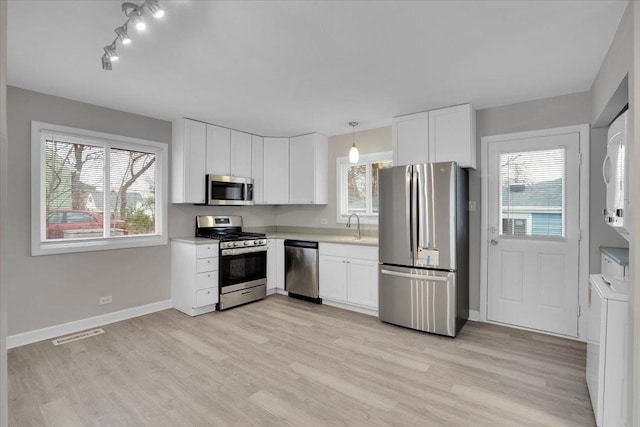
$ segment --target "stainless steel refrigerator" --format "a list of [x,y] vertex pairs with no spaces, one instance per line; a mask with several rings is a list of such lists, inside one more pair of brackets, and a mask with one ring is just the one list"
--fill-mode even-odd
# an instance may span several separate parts
[[392,167],[379,170],[379,317],[382,321],[422,331],[451,336],[456,336],[468,318],[468,260],[469,256],[468,213],[468,173],[454,162],[446,162]]

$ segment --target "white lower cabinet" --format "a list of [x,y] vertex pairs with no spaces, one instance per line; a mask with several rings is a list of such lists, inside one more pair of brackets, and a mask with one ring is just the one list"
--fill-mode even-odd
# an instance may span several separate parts
[[589,290],[589,303],[587,313],[587,341],[586,380],[594,412],[597,427],[622,426],[627,425],[627,372],[628,296],[623,293],[614,292],[612,288],[605,284],[600,274],[590,275]]
[[337,305],[344,308],[371,313],[378,310],[378,247],[367,246],[321,243],[319,248],[320,252],[319,261],[320,296],[324,303]]
[[276,292],[279,290],[284,292],[284,262],[285,264],[284,255],[284,239],[267,239],[267,292],[271,294]]
[[199,244],[180,241],[171,241],[171,294],[174,308],[192,316],[207,313],[215,310],[215,305],[218,301],[218,279],[219,271],[218,244]]

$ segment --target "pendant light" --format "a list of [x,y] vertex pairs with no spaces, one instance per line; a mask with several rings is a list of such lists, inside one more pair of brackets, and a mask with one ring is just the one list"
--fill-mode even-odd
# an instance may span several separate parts
[[358,122],[349,122],[349,125],[352,126],[353,130],[353,141],[352,146],[349,152],[349,159],[350,163],[357,163],[359,159],[359,152],[357,146],[356,148],[355,139],[355,128],[358,124]]

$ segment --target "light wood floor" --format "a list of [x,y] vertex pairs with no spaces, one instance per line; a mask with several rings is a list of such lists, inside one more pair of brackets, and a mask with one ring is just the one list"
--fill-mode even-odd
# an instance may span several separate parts
[[55,347],[49,340],[8,351],[9,374],[10,426],[165,426],[254,425],[258,426],[375,425],[433,426],[560,425],[590,426],[594,421],[584,377],[586,348],[583,343],[487,324],[468,322],[456,339],[441,337],[384,324],[372,317],[275,295],[256,303],[222,312],[191,318],[173,309],[105,326],[105,334]]

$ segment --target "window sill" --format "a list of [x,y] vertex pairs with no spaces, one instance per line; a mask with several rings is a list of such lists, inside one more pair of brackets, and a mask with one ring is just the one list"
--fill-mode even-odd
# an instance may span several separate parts
[[168,240],[167,236],[159,235],[147,236],[88,240],[68,242],[61,241],[49,242],[33,242],[31,256],[38,256],[59,254],[78,253],[117,249],[124,249],[144,247],[168,245]]

